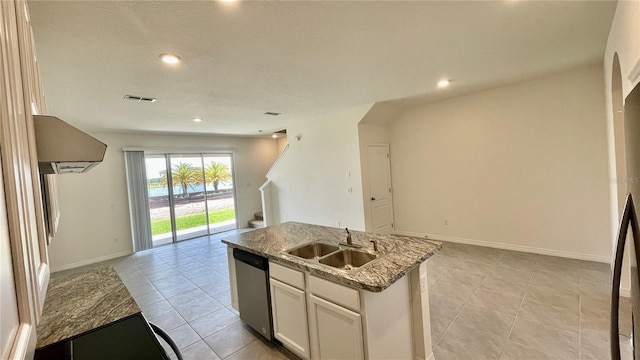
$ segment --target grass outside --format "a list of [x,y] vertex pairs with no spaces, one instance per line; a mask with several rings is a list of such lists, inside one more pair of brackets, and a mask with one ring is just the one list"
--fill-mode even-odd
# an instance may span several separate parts
[[[189,215],[176,218],[176,226],[177,230],[182,230],[200,226],[206,225],[206,219],[204,211],[203,213]],[[209,212],[209,220],[210,224],[231,220],[235,218],[235,208],[228,208],[226,209],[222,209]],[[162,234],[171,232],[171,224],[170,219],[153,220],[151,223],[152,235]]]

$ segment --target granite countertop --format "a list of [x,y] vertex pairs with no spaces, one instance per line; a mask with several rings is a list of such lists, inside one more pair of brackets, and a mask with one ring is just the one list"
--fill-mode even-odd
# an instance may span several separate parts
[[40,348],[108,324],[118,320],[140,312],[139,307],[113,268],[104,267],[77,274],[72,274],[50,280],[42,316],[37,327],[37,343],[36,348]]
[[381,292],[430,257],[441,248],[441,242],[412,237],[382,235],[355,231],[351,231],[353,244],[363,245],[363,250],[372,252],[372,244],[368,241],[376,239],[381,257],[355,270],[342,270],[286,254],[285,250],[313,241],[335,243],[346,240],[346,231],[342,229],[292,222],[282,224],[223,238],[222,242],[232,247],[266,257],[280,263],[305,271],[322,278],[349,286],[374,292]]

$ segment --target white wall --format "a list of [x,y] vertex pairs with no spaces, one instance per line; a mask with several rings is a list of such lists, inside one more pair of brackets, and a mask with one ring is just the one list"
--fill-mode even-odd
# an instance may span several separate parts
[[[614,54],[618,54],[622,79],[622,94],[625,98],[640,80],[631,81],[628,77],[632,68],[640,59],[640,1],[622,1],[618,4],[606,48],[604,59],[604,71],[608,141],[609,150],[610,178],[615,179],[617,174],[616,167],[612,94],[612,75]],[[619,215],[618,211],[617,182],[611,181],[611,211],[612,215],[611,232],[612,242],[614,241],[617,232]]]
[[[358,132],[358,123],[370,108],[370,104],[344,110],[314,121],[298,124],[287,129],[289,148],[286,154],[272,171],[269,178],[272,182],[274,219],[276,223],[288,221],[297,221],[335,227],[339,221],[342,228],[347,227],[357,230],[365,230],[364,220]],[[296,141],[296,136],[300,136],[300,140]]]
[[[640,1],[619,1],[610,32],[604,57],[604,73],[606,105],[608,152],[609,158],[609,175],[611,179],[616,179],[618,172],[616,165],[616,151],[612,98],[612,75],[614,54],[618,55],[622,77],[622,94],[625,98],[636,84],[640,83],[640,79],[630,80],[628,76],[634,66],[640,59]],[[610,181],[610,210],[611,216],[610,231],[611,247],[615,249],[620,216],[619,211],[617,181]],[[629,292],[630,284],[630,266],[625,256],[625,263],[623,267],[623,276],[622,283],[623,293]]]
[[450,239],[558,255],[608,261],[610,256],[609,227],[610,219],[605,110],[605,103],[602,84],[602,66],[598,64],[546,77],[409,109],[389,126],[396,230],[418,234],[429,234],[436,238]]
[[389,144],[389,138],[387,126],[366,124],[361,124],[358,126],[359,132],[360,156],[361,165],[362,185],[363,197],[364,201],[363,206],[364,210],[365,226],[366,231],[373,231],[373,226],[371,216],[371,202],[366,200],[371,197],[370,193],[369,174],[367,156],[367,146],[372,145]]
[[229,137],[140,134],[96,133],[92,135],[108,145],[104,161],[87,173],[58,176],[58,186],[61,215],[58,233],[49,248],[50,259],[53,270],[69,268],[128,254],[132,252],[132,246],[123,147],[140,147],[160,149],[211,149],[233,150],[234,155],[239,227],[246,227],[254,212],[259,211],[261,207],[260,194],[258,188],[265,180],[266,173],[277,156],[277,141],[273,139],[258,139]]

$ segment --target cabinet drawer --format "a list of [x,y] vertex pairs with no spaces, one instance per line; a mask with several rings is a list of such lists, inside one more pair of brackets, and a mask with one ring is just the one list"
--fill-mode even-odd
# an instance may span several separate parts
[[341,285],[310,275],[308,278],[308,289],[311,293],[358,312],[360,311],[360,302],[359,293],[357,290]]
[[305,289],[304,274],[300,271],[289,268],[270,261],[269,264],[269,271],[270,277],[278,280],[282,282],[295,287],[303,290]]

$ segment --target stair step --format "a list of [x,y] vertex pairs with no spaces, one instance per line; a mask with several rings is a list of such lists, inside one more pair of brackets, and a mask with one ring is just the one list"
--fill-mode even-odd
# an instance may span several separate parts
[[263,213],[264,212],[260,211],[255,213],[254,214],[255,219],[259,220],[263,220],[264,219],[263,214]]
[[265,227],[264,222],[263,220],[250,220],[249,223],[249,227],[254,228],[263,228]]

